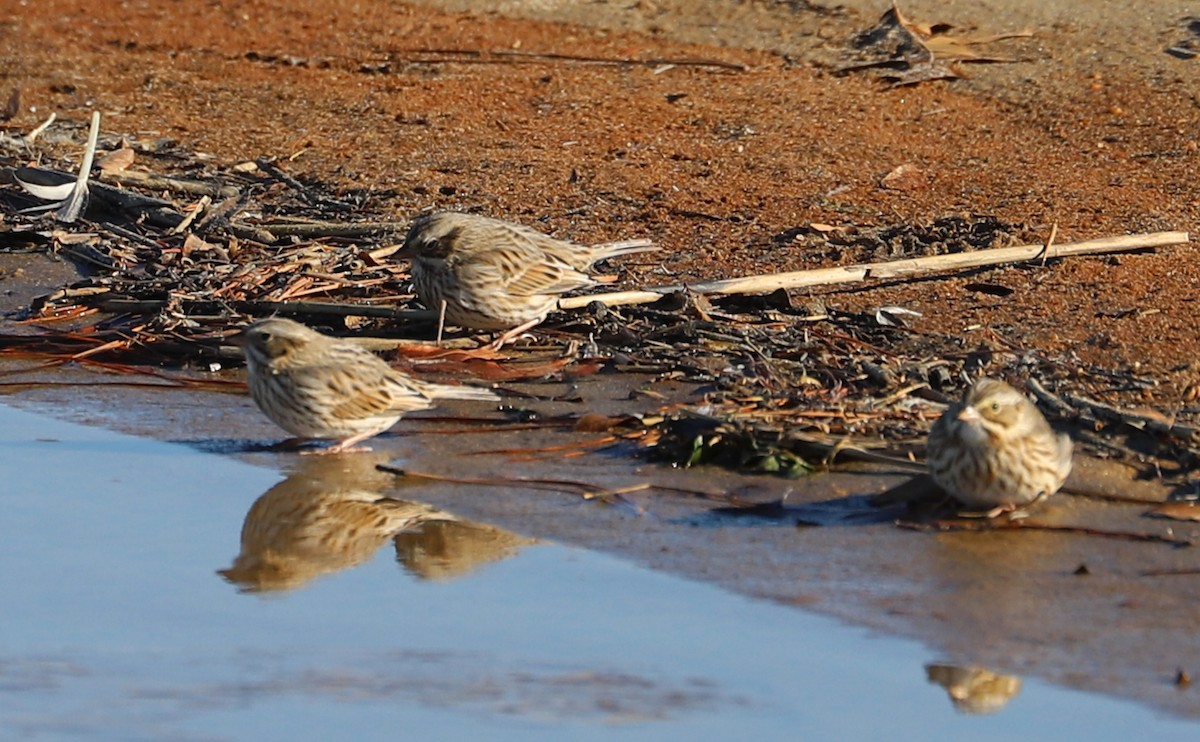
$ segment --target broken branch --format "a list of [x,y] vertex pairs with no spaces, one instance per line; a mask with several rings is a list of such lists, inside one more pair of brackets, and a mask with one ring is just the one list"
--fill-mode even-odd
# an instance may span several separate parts
[[766,293],[782,288],[796,288],[865,281],[871,279],[893,278],[1042,259],[1109,253],[1188,243],[1188,232],[1173,231],[1105,238],[1070,244],[1052,245],[1038,244],[958,253],[870,264],[864,264],[773,274],[759,275],[682,285],[655,287],[639,290],[577,296],[563,299],[558,303],[561,309],[581,308],[596,300],[609,306],[653,303],[668,294],[683,291],[698,294],[737,294]]

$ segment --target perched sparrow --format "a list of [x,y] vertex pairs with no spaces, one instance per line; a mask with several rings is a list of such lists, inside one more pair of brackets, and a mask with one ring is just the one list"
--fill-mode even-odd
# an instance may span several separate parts
[[399,372],[371,352],[349,342],[324,335],[294,321],[272,317],[252,323],[231,340],[246,349],[249,394],[267,417],[297,438],[335,439],[335,444],[320,453],[365,450],[354,445],[391,427],[404,413],[430,408],[438,398],[492,401],[499,399],[491,390],[468,386],[450,386],[419,381]]
[[411,275],[420,301],[433,311],[444,311],[444,322],[476,330],[504,331],[496,347],[543,321],[549,312],[557,308],[561,294],[597,284],[586,272],[596,262],[621,255],[657,250],[647,239],[603,244],[590,247],[556,239],[521,225],[471,214],[443,212],[418,217],[407,234],[404,246],[396,255],[412,260]]
[[1070,472],[1072,445],[1067,434],[1056,434],[1036,407],[1022,394],[1004,382],[990,378],[980,378],[967,392],[961,402],[950,407],[933,426],[928,439],[927,452],[929,472],[936,483],[966,507],[997,512],[1029,504],[1058,490]]

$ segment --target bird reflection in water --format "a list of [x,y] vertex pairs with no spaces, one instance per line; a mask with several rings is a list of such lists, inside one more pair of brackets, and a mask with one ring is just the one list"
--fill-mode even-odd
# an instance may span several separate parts
[[364,455],[353,457],[323,457],[300,460],[298,470],[258,498],[247,513],[241,533],[241,550],[231,566],[217,573],[246,592],[282,591],[298,588],[319,576],[345,570],[368,561],[384,545],[394,539],[398,558],[408,571],[421,578],[450,579],[515,554],[522,547],[536,542],[491,526],[463,520],[427,504],[403,500],[382,494],[398,483],[393,475],[377,471],[374,466],[387,460],[383,455]]
[[444,581],[463,576],[485,565],[501,561],[515,555],[523,546],[533,545],[536,541],[490,525],[462,520],[427,522],[419,532],[405,532],[397,534],[394,540],[398,560],[408,572],[423,579]]
[[928,681],[944,688],[956,710],[969,714],[990,714],[1000,711],[1021,689],[1021,679],[1015,676],[1000,674],[979,666],[961,666],[945,664],[930,664],[925,666]]

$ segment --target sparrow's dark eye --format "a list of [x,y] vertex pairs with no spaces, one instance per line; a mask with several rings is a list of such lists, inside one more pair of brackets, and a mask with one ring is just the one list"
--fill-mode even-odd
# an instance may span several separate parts
[[995,411],[999,411],[1001,406],[999,402],[994,401],[991,405],[992,410]]
[[261,331],[259,333],[259,337],[261,341],[266,342],[271,340],[271,335],[269,332]]

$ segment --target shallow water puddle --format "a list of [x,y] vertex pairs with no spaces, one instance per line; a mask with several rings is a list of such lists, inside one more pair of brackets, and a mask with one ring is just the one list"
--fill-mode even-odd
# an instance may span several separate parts
[[[312,497],[273,472],[184,447],[76,425],[0,406],[0,728],[2,736],[41,739],[391,739],[396,737],[518,739],[725,739],[757,735],[819,739],[916,738],[995,739],[1052,737],[1056,728],[1096,740],[1152,734],[1159,738],[1194,738],[1198,725],[1164,718],[1131,703],[978,672],[925,668],[939,660],[916,643],[877,637],[821,617],[635,567],[610,557],[523,538],[482,524],[442,523],[395,540],[384,539],[340,562],[318,548],[269,546],[275,583],[219,575],[236,564],[244,520],[256,501]],[[958,709],[927,674],[952,687]],[[278,525],[268,507],[259,505],[256,518]]]

